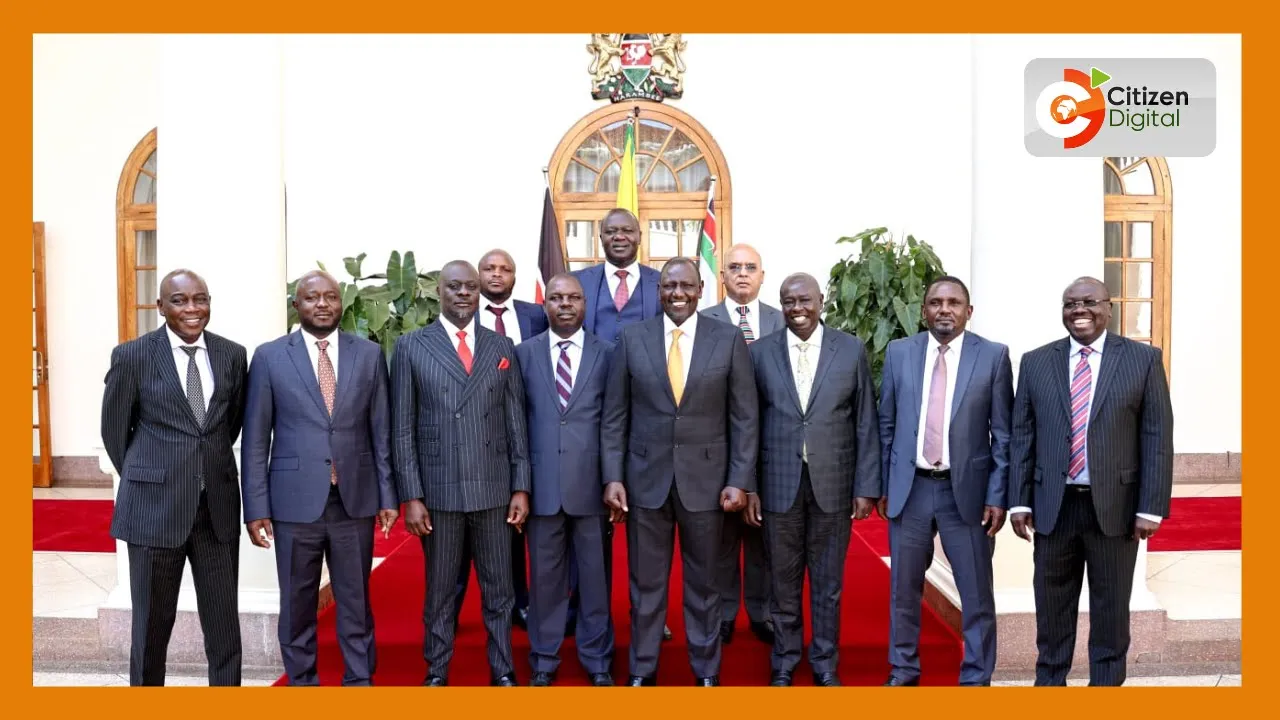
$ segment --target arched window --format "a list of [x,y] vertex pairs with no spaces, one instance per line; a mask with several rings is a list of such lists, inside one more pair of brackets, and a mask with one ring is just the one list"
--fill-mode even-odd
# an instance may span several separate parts
[[1170,365],[1171,257],[1171,186],[1168,165],[1161,157],[1106,157],[1103,164],[1104,208],[1104,279],[1114,302],[1110,331],[1161,348],[1167,377]]
[[156,307],[158,294],[156,264],[156,226],[157,134],[154,128],[136,146],[125,163],[118,183],[116,209],[117,213],[118,322],[120,342],[124,342],[159,327],[159,317]]
[[[562,240],[571,271],[603,262],[604,258],[599,239],[599,224],[607,210],[615,207],[626,122],[639,109],[636,137],[636,171],[642,240],[639,261],[658,269],[670,257],[696,255],[711,177],[715,175],[715,205],[718,232],[717,262],[732,243],[731,185],[728,168],[716,142],[692,116],[672,107],[654,104],[618,104],[600,108],[581,119],[561,140],[549,164],[553,201],[562,229]],[[724,298],[718,279],[714,279],[719,298]],[[714,286],[704,277],[708,289]]]

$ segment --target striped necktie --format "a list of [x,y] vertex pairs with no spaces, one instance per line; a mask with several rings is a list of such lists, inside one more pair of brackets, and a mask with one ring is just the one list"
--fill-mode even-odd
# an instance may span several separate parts
[[1068,473],[1071,479],[1075,479],[1084,469],[1086,462],[1086,444],[1091,385],[1091,368],[1088,361],[1089,355],[1093,352],[1092,348],[1084,347],[1080,349],[1080,359],[1074,371],[1070,392],[1071,412],[1071,450]]
[[738,326],[744,335],[745,341],[749,344],[753,342],[755,338],[747,317],[750,309],[746,306],[739,306],[737,309],[739,316]]
[[566,410],[571,396],[573,381],[570,369],[570,360],[567,354],[567,349],[573,343],[567,339],[558,343],[560,352],[556,368],[556,386],[562,413]]

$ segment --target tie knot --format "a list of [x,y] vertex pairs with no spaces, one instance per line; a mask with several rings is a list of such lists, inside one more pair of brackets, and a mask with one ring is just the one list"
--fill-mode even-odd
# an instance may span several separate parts
[[321,352],[326,351],[329,345],[329,341],[325,340],[317,340],[317,346]]
[[456,335],[460,340],[465,342],[467,332],[463,330],[459,330]]
[[1086,359],[1095,351],[1090,347],[1084,346],[1086,347],[1082,347],[1080,351],[1081,357]]
[[496,315],[500,315],[505,312],[507,308],[503,307],[499,307],[491,305],[487,307],[488,310]]
[[568,347],[573,344],[571,340],[563,340],[557,343],[562,351],[567,351]]
[[740,315],[745,317],[749,312],[749,307],[745,306],[738,306],[737,311]]
[[617,278],[624,280],[628,277],[628,272],[624,270],[618,270],[614,273]]
[[678,341],[680,337],[683,335],[683,331],[677,328],[672,330],[673,341]]
[[807,342],[801,342],[796,345],[802,353],[806,351],[810,344],[806,341]]
[[197,346],[182,346],[181,348],[189,357],[193,357],[199,349]]
[[940,344],[938,350],[939,354],[944,354],[948,351],[949,347],[947,344]]

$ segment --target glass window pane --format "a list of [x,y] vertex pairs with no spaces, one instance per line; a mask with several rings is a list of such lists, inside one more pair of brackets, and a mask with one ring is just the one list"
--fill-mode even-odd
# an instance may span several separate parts
[[157,276],[157,270],[140,270],[136,272],[136,296],[137,304],[151,304],[155,303],[158,297]]
[[1118,301],[1113,303],[1112,314],[1110,321],[1109,319],[1107,330],[1112,333],[1121,334],[1121,320],[1123,312],[1124,304]]
[[33,349],[32,353],[33,361],[33,366],[32,383],[33,387],[38,384],[37,370],[39,367],[39,353]]
[[685,165],[701,155],[701,149],[696,145],[680,130],[676,130],[663,153],[662,159],[672,167],[676,169]]
[[595,192],[606,193],[616,193],[618,188],[618,183],[620,175],[620,165],[616,162],[607,167],[600,179]]
[[1124,304],[1124,332],[1125,336],[1146,337],[1151,337],[1151,312],[1152,304],[1148,302],[1130,302]]
[[664,265],[669,258],[651,258],[650,262],[647,264],[651,267],[656,270],[661,271]]
[[587,193],[594,192],[597,176],[596,172],[575,162],[570,162],[564,176],[563,187],[563,192],[572,192]]
[[1150,165],[1146,162],[1142,162],[1122,171],[1126,195],[1154,195],[1154,182]]
[[1138,262],[1136,263],[1126,263],[1125,268],[1125,298],[1152,298],[1152,264],[1148,262]]
[[156,265],[156,230],[142,230],[135,232],[135,264],[139,266],[152,266]]
[[671,220],[650,220],[648,236],[649,248],[649,254],[651,258],[668,258],[679,254],[679,247],[677,233],[677,221]]
[[594,222],[589,220],[570,220],[565,223],[565,244],[566,252],[569,257],[595,257]]
[[706,159],[702,159],[678,172],[679,183],[681,192],[696,192],[708,190],[710,175]]
[[650,167],[653,163],[654,157],[649,155],[639,154],[636,157],[636,179],[637,183],[641,182],[645,177]]
[[161,319],[156,308],[141,308],[136,310],[137,316],[137,332],[139,336],[156,329],[160,327]]
[[614,154],[621,156],[623,149],[623,144],[625,137],[626,120],[621,120],[607,126],[601,130],[601,133],[612,149]]
[[153,175],[157,174],[157,151],[153,151],[145,162],[142,168],[148,171]]
[[1114,298],[1118,298],[1123,297],[1122,278],[1122,267],[1120,262],[1106,262],[1104,265],[1104,282],[1110,294]]
[[651,153],[655,155],[659,152],[672,129],[670,126],[654,120],[642,119],[639,125],[639,133],[637,145],[637,150]]
[[1135,258],[1152,258],[1152,224],[1148,222],[1129,222],[1129,250],[1128,257]]
[[156,182],[154,178],[142,172],[138,172],[133,201],[136,204],[154,204],[156,201]]
[[659,163],[652,171],[645,186],[645,190],[651,192],[675,192],[677,188],[676,180],[674,174],[663,164]]
[[682,237],[681,242],[683,254],[691,256],[696,255],[699,241],[700,241],[702,220],[683,220],[681,223],[681,231]]
[[574,156],[587,165],[598,170],[612,160],[612,155],[608,147],[598,134],[592,134],[579,147]]
[[1122,195],[1124,191],[1123,186],[1116,172],[1108,165],[1104,161],[1104,194],[1111,195]]
[[1117,258],[1122,257],[1123,249],[1122,239],[1123,231],[1123,222],[1107,221],[1104,224],[1104,256],[1110,258]]
[[575,261],[569,263],[569,267],[570,271],[575,271],[591,267],[599,263],[592,261]]

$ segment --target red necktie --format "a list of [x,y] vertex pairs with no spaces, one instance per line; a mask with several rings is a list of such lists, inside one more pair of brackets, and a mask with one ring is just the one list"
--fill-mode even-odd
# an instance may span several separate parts
[[627,271],[619,270],[614,273],[620,280],[619,284],[615,292],[614,299],[615,308],[620,313],[629,300],[629,289],[627,283],[628,276]]
[[471,374],[473,360],[471,351],[466,342],[466,331],[458,331],[456,334],[459,339],[458,354],[464,368],[468,375]]
[[502,307],[496,307],[491,305],[486,308],[496,316],[495,325],[495,330],[497,334],[505,336],[506,332],[503,316],[506,308]]

